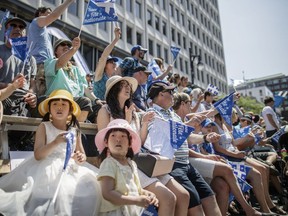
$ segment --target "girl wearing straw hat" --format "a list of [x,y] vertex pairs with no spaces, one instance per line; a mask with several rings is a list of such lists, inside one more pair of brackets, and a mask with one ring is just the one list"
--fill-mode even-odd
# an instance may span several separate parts
[[[0,178],[0,201],[0,212],[8,215],[97,215],[99,209],[101,193],[99,185],[96,179],[98,171],[98,169],[85,162],[86,158],[81,141],[81,136],[79,132],[71,135],[72,127],[78,128],[78,123],[76,119],[80,112],[80,107],[73,101],[73,97],[67,90],[56,90],[51,93],[47,99],[40,103],[38,108],[40,113],[44,116],[43,121],[37,128],[34,149],[34,157],[28,158],[9,174]],[[67,154],[68,150],[67,146],[71,144],[71,155]],[[68,140],[68,135],[73,137]]]
[[101,216],[106,215],[112,216],[113,215],[141,215],[141,212],[150,205],[158,205],[158,200],[154,194],[141,188],[137,170],[137,166],[135,162],[131,160],[136,152],[140,151],[141,143],[139,135],[134,131],[126,120],[121,119],[117,119],[110,122],[107,127],[99,131],[96,136],[95,140],[97,147],[101,153],[100,156],[101,162],[98,178],[101,186],[103,198],[101,205],[100,214]]

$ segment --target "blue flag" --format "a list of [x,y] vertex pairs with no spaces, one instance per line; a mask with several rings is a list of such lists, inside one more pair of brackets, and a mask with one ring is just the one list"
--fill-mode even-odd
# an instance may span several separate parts
[[[238,185],[239,183],[240,188],[243,193],[248,192],[249,190],[253,188],[250,184],[246,183],[248,182],[238,177],[236,177],[237,179]],[[233,199],[234,201],[234,196],[231,192],[230,194],[229,197],[229,201],[230,203]]]
[[162,74],[162,73],[158,65],[155,60],[156,59],[152,59],[152,60],[148,65],[148,71],[151,71],[152,72],[151,76],[154,78],[155,78],[160,75]]
[[149,131],[145,142],[144,145],[146,148],[152,151],[161,155],[170,158],[171,160],[174,156],[175,151],[181,146],[190,134],[195,129],[182,123],[169,120],[170,121],[157,117],[155,117],[152,123],[149,127],[148,130]]
[[67,133],[66,138],[66,143],[67,141],[66,150],[65,160],[64,163],[63,170],[66,170],[68,163],[74,151],[76,143],[76,130],[74,129],[72,129]]
[[281,105],[283,102],[285,98],[285,97],[277,95],[275,95],[274,98],[275,101],[274,106],[276,108],[280,106],[281,106]]
[[85,16],[83,23],[83,25],[87,25],[96,23],[113,21],[117,21],[118,19],[114,6],[115,6],[115,0],[90,0],[88,4]]
[[154,205],[150,205],[145,209],[144,210],[141,215],[142,216],[158,216],[158,213],[156,207]]
[[169,119],[170,127],[170,142],[174,150],[175,149],[179,149],[184,142],[190,134],[192,132],[195,130],[194,128],[186,125],[182,123],[177,122],[170,120]]
[[12,48],[12,54],[23,61],[26,59],[28,50],[27,47],[27,37],[22,37],[18,38],[11,38],[10,41]]
[[285,129],[287,127],[283,126],[282,126],[276,133],[272,135],[271,139],[276,143],[278,143],[280,136],[286,132]]
[[177,57],[180,51],[180,48],[172,46],[171,46],[170,50],[171,50],[173,56],[173,60],[175,60]]
[[2,18],[1,23],[1,24],[6,22],[6,21],[9,17],[10,16],[10,12],[7,8]]
[[229,95],[213,104],[214,106],[222,117],[226,122],[228,125],[232,126],[232,123],[231,118],[233,105],[234,103],[233,98],[234,92]]
[[251,127],[249,126],[245,126],[247,127],[241,128],[233,127],[233,135],[234,139],[245,137],[250,131]]

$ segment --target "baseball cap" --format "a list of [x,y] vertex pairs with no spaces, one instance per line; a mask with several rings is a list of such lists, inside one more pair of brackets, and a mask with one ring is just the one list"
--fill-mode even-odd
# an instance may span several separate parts
[[161,92],[165,90],[174,90],[175,88],[175,86],[169,85],[169,84],[162,81],[160,82],[156,82],[152,83],[152,85],[150,87],[148,94],[147,93],[148,98],[153,99]]
[[149,50],[146,48],[144,48],[140,45],[134,45],[131,50],[131,54],[133,55],[134,54],[136,50],[144,51],[145,53]]
[[71,46],[72,46],[72,42],[70,40],[66,39],[65,39],[61,38],[63,39],[58,39],[55,43],[53,47],[54,52],[58,46],[62,43],[64,42],[70,45]]
[[201,126],[203,127],[207,127],[209,125],[215,126],[216,125],[211,119],[207,118],[205,120],[201,122]]
[[245,114],[239,119],[242,120],[246,120],[252,122],[252,116],[249,114]]
[[15,17],[7,19],[7,21],[5,23],[5,27],[7,30],[7,26],[10,22],[15,21],[22,23],[25,28],[26,28],[27,25],[26,24],[24,20],[18,17]]
[[142,66],[139,66],[135,67],[133,73],[135,73],[141,71],[142,71],[150,75],[152,72],[147,70],[147,68],[146,67],[141,65]]
[[118,62],[118,58],[114,57],[113,57],[109,55],[107,58],[107,61],[112,60],[115,62]]

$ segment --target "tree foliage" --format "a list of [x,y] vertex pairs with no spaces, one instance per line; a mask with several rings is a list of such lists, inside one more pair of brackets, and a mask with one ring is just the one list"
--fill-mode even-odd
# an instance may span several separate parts
[[255,114],[261,114],[262,110],[264,106],[264,104],[259,102],[254,98],[246,96],[247,97],[241,96],[239,100],[238,99],[237,104],[240,108],[240,106],[244,108],[245,112],[253,112]]

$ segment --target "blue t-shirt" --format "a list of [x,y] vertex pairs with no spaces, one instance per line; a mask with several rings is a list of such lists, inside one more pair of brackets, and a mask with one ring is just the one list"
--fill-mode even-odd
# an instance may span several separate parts
[[30,53],[36,60],[36,64],[44,63],[45,60],[53,58],[53,50],[50,36],[48,33],[46,26],[42,28],[38,26],[37,22],[37,18],[34,18],[29,26],[27,43],[27,47],[30,47],[31,42],[32,43],[30,51]]

